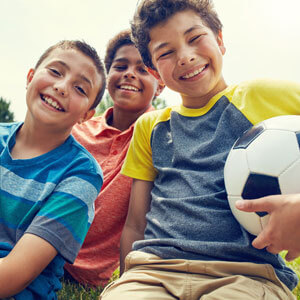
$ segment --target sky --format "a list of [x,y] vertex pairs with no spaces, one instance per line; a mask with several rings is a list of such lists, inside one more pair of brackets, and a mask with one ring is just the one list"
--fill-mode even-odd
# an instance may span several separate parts
[[[1,0],[0,29],[0,96],[11,102],[10,109],[14,112],[16,121],[22,121],[26,113],[26,103],[25,99],[26,87],[26,76],[29,69],[34,66],[41,54],[50,46],[63,39],[77,39],[84,40],[96,49],[103,59],[108,40],[120,31],[128,27],[136,6],[137,0]],[[223,74],[227,84],[234,84],[246,80],[260,78],[270,78],[295,81],[300,82],[300,20],[299,16],[300,0],[214,0],[215,7],[223,24],[223,37],[226,48],[224,59]],[[161,95],[169,105],[180,103],[180,96],[166,88]]]

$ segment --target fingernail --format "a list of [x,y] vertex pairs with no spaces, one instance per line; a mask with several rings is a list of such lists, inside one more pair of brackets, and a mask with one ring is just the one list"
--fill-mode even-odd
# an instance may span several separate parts
[[244,208],[244,201],[240,200],[236,201],[235,205],[236,205],[237,208]]

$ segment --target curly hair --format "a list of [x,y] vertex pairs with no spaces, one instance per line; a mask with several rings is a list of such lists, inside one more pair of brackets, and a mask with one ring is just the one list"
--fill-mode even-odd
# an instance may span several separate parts
[[120,32],[111,39],[109,41],[107,45],[106,50],[104,61],[105,66],[107,74],[108,74],[116,54],[117,50],[123,46],[128,45],[134,45],[134,44],[131,38],[131,33],[130,29],[126,29]]
[[106,83],[106,76],[103,64],[97,53],[95,49],[83,41],[75,40],[63,40],[48,48],[41,56],[35,66],[36,70],[40,65],[50,54],[54,50],[58,48],[65,50],[70,49],[74,49],[80,52],[86,56],[91,58],[98,72],[102,79],[101,86],[95,99],[90,109],[94,109],[100,102],[102,98],[105,91]]
[[155,68],[152,62],[152,58],[148,48],[148,45],[150,41],[150,30],[157,25],[166,21],[176,13],[182,11],[190,9],[197,13],[205,24],[207,26],[217,35],[222,29],[222,24],[214,8],[211,0],[142,0],[138,6],[131,22],[132,39],[139,51],[141,55],[145,65],[155,70]]

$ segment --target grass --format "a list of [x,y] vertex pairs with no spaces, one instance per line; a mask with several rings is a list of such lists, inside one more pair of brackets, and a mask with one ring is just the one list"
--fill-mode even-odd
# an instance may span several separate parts
[[[58,300],[98,300],[99,296],[104,288],[91,289],[93,288],[87,288],[81,285],[74,284],[67,282],[62,282],[63,286],[62,290],[58,293]],[[297,274],[299,279],[300,279],[300,257],[291,262],[286,262],[287,265],[294,270]],[[300,282],[297,287],[294,289],[293,293],[297,296],[297,300],[300,300]],[[114,273],[111,280],[112,281],[118,278],[119,274],[119,270],[117,269]],[[282,251],[281,255],[284,257],[286,253]]]

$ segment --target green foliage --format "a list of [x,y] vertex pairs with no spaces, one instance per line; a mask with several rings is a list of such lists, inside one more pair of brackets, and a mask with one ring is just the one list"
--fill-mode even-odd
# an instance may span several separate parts
[[105,93],[104,97],[101,101],[99,105],[97,106],[95,116],[98,116],[103,114],[109,107],[113,106],[113,101],[111,97],[108,93]]
[[10,102],[6,100],[2,97],[0,97],[0,122],[5,122],[3,123],[12,122],[14,121],[14,113],[9,110]]
[[167,105],[166,100],[163,98],[156,97],[153,101],[152,104],[155,108],[156,109],[161,109],[166,107]]

